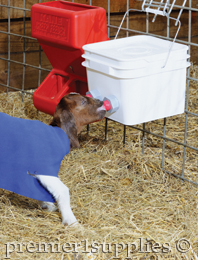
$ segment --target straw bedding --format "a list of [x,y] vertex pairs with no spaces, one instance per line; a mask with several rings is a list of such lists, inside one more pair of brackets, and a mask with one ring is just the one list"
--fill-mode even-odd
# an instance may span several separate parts
[[[161,171],[162,139],[149,135],[145,135],[145,152],[142,156],[142,133],[129,127],[126,132],[126,145],[122,145],[123,131],[123,125],[110,121],[108,123],[108,140],[104,141],[104,120],[90,125],[90,131],[87,135],[86,127],[79,137],[81,148],[72,150],[62,161],[59,177],[70,188],[71,204],[74,214],[81,224],[74,227],[65,226],[61,225],[61,217],[58,211],[50,213],[40,208],[38,202],[0,189],[0,259],[6,259],[6,248],[14,252],[7,255],[11,259],[132,259],[198,259],[198,191],[197,186],[180,180]],[[48,124],[52,116],[36,111],[32,103],[31,95],[25,95],[21,103],[21,93],[17,92],[0,93],[0,111],[20,118],[37,119]],[[165,152],[165,165],[167,169],[174,173],[180,174],[183,158],[183,146],[167,141]],[[184,137],[185,114],[167,119],[166,136],[183,143]],[[198,181],[197,160],[197,153],[193,150],[187,148],[186,153],[185,175],[191,180]],[[189,145],[197,147],[198,119],[192,116],[188,121],[188,132],[187,141]],[[190,85],[190,95],[189,110],[197,113],[198,96],[197,89],[197,83],[193,81]],[[146,124],[146,129],[160,135],[163,135],[163,119]],[[193,66],[191,70],[191,76],[197,75],[197,67]],[[78,243],[78,249],[69,247],[73,243]],[[48,249],[44,250],[42,243],[48,243]],[[50,248],[49,243],[53,244],[55,248]],[[129,245],[132,252],[126,251]],[[68,246],[68,252],[62,245]]]

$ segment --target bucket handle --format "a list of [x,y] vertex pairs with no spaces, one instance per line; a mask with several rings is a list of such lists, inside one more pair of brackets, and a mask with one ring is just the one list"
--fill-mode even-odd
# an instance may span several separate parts
[[[170,44],[169,50],[164,65],[163,64],[162,68],[165,68],[166,65],[172,49],[175,42],[181,26],[181,23],[179,19],[181,15],[182,11],[181,9],[180,12],[177,18],[178,19],[169,16],[170,11],[168,13],[164,11],[159,11],[159,8],[157,9],[148,8],[144,9],[143,6],[146,0],[144,0],[144,2],[142,6],[142,10],[136,9],[128,9],[125,13],[119,27],[115,37],[114,40],[116,39],[119,33],[126,16],[130,11],[134,11],[150,13],[156,14],[155,15],[153,19],[153,23],[154,22],[156,17],[158,14],[161,15],[168,17],[168,18],[176,21],[175,26],[178,26],[175,36],[173,40]],[[184,0],[184,2],[183,7],[186,2],[186,0]],[[172,6],[171,9],[172,11]],[[162,1],[164,0],[160,0]]]

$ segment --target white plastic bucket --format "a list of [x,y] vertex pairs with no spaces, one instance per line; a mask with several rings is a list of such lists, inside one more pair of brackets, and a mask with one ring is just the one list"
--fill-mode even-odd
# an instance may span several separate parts
[[191,64],[186,60],[190,57],[187,53],[188,47],[185,45],[174,43],[172,50],[167,63],[165,67],[163,67],[166,60],[171,42],[153,37],[149,36],[133,36],[116,40],[89,44],[82,47],[86,53],[82,56],[86,59],[83,63],[87,70],[87,74],[89,90],[97,89],[101,94],[102,98],[109,95],[115,95],[120,103],[120,108],[112,114],[106,115],[111,119],[126,125],[133,125],[182,113],[184,112],[185,100],[186,72],[186,68]]

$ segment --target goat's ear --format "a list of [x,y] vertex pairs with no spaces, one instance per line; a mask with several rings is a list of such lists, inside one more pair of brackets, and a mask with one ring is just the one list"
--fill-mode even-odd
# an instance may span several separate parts
[[70,143],[73,148],[79,148],[80,146],[77,135],[77,129],[75,119],[73,115],[70,111],[64,110],[63,110],[60,115],[60,128],[64,130],[68,136]]

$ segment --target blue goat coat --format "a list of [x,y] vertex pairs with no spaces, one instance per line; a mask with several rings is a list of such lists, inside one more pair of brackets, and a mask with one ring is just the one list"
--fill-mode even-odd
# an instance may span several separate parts
[[53,197],[39,182],[33,175],[45,175],[58,177],[61,162],[65,155],[69,153],[70,149],[70,143],[68,137],[64,131],[58,127],[53,127],[36,120],[31,120],[15,118],[3,113],[0,113],[0,188],[2,188],[30,198],[43,201],[55,202]]

